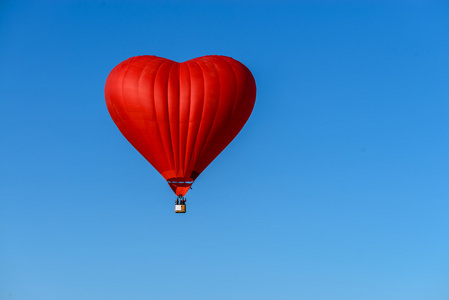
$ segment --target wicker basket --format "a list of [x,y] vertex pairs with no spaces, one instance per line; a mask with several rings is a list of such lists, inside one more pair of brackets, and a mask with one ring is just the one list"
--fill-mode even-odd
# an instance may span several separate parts
[[175,205],[175,213],[186,213],[186,206],[185,204],[183,205]]

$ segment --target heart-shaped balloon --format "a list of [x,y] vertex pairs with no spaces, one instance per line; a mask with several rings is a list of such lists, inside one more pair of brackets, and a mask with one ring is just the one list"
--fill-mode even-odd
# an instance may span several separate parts
[[167,181],[177,196],[184,196],[194,181],[199,175],[236,136],[249,118],[255,103],[256,91],[255,81],[250,71],[241,63],[229,57],[221,56],[204,56],[181,63],[154,56],[138,56],[127,59],[115,67],[110,73],[106,81],[105,90],[106,103],[111,117],[123,135],[155,168]]

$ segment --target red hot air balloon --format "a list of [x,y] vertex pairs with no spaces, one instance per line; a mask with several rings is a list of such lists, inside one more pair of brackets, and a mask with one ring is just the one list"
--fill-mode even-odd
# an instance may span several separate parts
[[122,62],[111,71],[106,81],[105,90],[105,97],[108,110],[117,127],[125,137],[167,181],[177,196],[183,199],[192,184],[205,168],[218,156],[240,131],[248,119],[254,106],[256,94],[255,81],[250,71],[241,63],[229,57],[212,55],[197,58],[181,63],[154,56],[140,56],[132,57]]

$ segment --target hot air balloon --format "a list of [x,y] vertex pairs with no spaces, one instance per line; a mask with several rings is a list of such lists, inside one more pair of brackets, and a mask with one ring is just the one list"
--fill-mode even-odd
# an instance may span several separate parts
[[185,212],[185,195],[195,180],[212,161],[221,153],[240,131],[248,119],[254,107],[256,95],[256,87],[254,78],[248,68],[238,61],[229,57],[215,55],[200,57],[180,63],[167,59],[154,56],[145,55],[130,58],[120,63],[110,72],[105,85],[105,97],[108,110],[117,127],[124,136],[147,161],[164,177],[177,197],[175,204],[175,212]]

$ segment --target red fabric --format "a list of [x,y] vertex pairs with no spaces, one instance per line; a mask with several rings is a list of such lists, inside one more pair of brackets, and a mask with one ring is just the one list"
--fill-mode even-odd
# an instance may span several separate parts
[[106,81],[105,90],[106,103],[111,117],[123,135],[156,169],[166,179],[176,195],[185,195],[193,182],[201,173],[233,139],[243,127],[251,113],[255,102],[256,92],[255,81],[250,71],[241,63],[229,57],[221,56],[204,56],[181,63],[154,56],[138,56],[127,59],[115,67],[110,73]]

